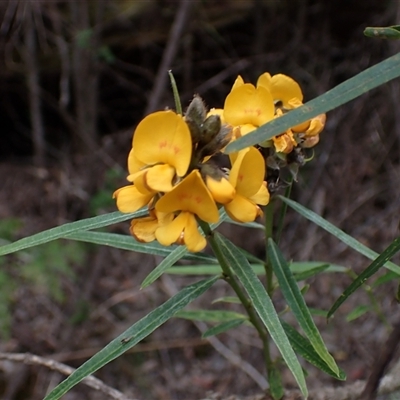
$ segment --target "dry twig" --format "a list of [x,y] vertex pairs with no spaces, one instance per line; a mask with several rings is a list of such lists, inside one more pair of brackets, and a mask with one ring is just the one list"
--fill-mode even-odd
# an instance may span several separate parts
[[[37,365],[44,366],[52,370],[68,376],[72,374],[76,370],[64,364],[63,364],[56,361],[35,355],[27,353],[4,353],[0,352],[0,360],[6,360],[15,362],[19,362],[28,365]],[[98,379],[90,376],[81,381],[86,385],[107,395],[111,398],[117,400],[134,400],[128,398],[122,393],[117,390],[106,385]]]

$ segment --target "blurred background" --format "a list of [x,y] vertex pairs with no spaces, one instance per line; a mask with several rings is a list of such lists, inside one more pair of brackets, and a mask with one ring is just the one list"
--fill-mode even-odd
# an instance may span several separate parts
[[[301,84],[306,102],[399,51],[398,42],[363,37],[366,26],[389,26],[400,22],[399,1],[351,0],[227,0],[219,1],[117,0],[45,1],[9,0],[0,2],[0,138],[0,243],[5,243],[64,223],[116,210],[111,193],[125,183],[126,162],[135,125],[149,112],[174,106],[167,71],[173,70],[184,108],[197,92],[209,107],[221,107],[237,75],[254,84],[261,72],[285,73]],[[139,293],[139,285],[160,259],[76,242],[58,241],[0,259],[0,351],[34,353],[77,367],[109,341],[194,278],[165,277]],[[296,199],[379,253],[399,234],[400,182],[400,85],[397,79],[327,114],[327,125],[315,152],[315,159],[301,171],[292,195]],[[208,392],[245,395],[261,391],[256,379],[246,368],[248,362],[263,372],[259,342],[252,331],[242,328],[221,336],[214,344],[200,339],[202,326],[174,318],[131,352],[99,371],[97,377],[132,397],[140,399],[201,399]],[[378,307],[349,323],[345,318],[354,307],[365,304],[367,310],[373,309],[370,297],[363,290],[348,301],[328,326],[323,318],[316,319],[331,350],[352,381],[365,378],[390,326],[400,318],[395,296],[397,282],[389,281],[374,289]],[[287,259],[329,261],[348,267],[359,273],[369,262],[294,213],[289,212],[282,242]],[[0,365],[0,398],[6,400],[41,399],[62,377],[43,367],[32,367],[2,361]],[[347,276],[333,274],[311,279],[307,299],[309,306],[327,310],[351,280]],[[227,227],[223,230],[239,245],[262,256],[263,237]],[[108,398],[81,384],[64,399],[104,399]],[[210,308],[212,299],[226,294],[227,288],[221,283],[195,305]],[[310,367],[309,387],[337,384]],[[218,344],[229,347],[242,360],[236,366]],[[108,229],[114,232],[128,233],[128,222]],[[286,385],[293,385],[292,377],[283,370]],[[278,296],[276,304],[279,311],[285,306]]]

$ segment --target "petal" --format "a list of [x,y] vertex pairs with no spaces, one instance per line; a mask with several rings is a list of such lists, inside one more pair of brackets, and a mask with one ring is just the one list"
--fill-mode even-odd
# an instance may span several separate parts
[[134,212],[146,205],[147,205],[154,196],[154,193],[147,194],[143,194],[139,192],[135,186],[131,185],[120,188],[115,191],[112,198],[116,198],[117,207],[121,212],[126,213]]
[[276,151],[279,152],[287,154],[290,153],[297,144],[290,130],[287,132],[277,136],[273,137],[274,146]]
[[206,175],[206,183],[207,187],[211,193],[215,201],[221,204],[224,204],[231,201],[234,197],[236,192],[234,188],[231,184],[227,179],[223,177],[219,180],[215,179],[208,175]]
[[139,171],[135,174],[133,174],[128,176],[128,180],[132,182],[139,192],[143,194],[148,194],[153,193],[154,195],[154,191],[150,188],[147,185],[145,177],[146,177],[147,169]]
[[197,221],[192,213],[186,213],[190,215],[188,215],[183,237],[185,245],[186,245],[189,251],[194,252],[198,252],[202,250],[206,247],[207,242],[204,236],[201,235],[198,229]]
[[257,88],[250,84],[244,84],[233,89],[226,98],[224,106],[224,117],[227,123],[236,126],[236,125],[251,124],[258,127],[273,119],[274,113],[274,106],[272,97],[269,91],[265,88],[261,86]]
[[305,132],[306,137],[317,135],[322,131],[325,125],[326,119],[326,114],[321,114],[312,119],[309,127]]
[[171,111],[160,111],[149,115],[140,122],[134,133],[133,144],[135,155],[141,162],[147,165],[152,165],[160,163],[167,164],[175,168],[178,176],[183,176],[187,171],[191,157],[192,149],[192,143],[189,128],[181,116]]
[[257,88],[258,86],[262,86],[264,87],[270,91],[271,85],[271,75],[267,72],[265,72],[259,77],[257,83]]
[[236,195],[235,199],[231,202],[224,205],[224,207],[229,217],[235,221],[244,223],[251,222],[255,220],[259,213],[259,207],[248,199],[240,195]]
[[[140,161],[139,161],[135,155],[134,149],[132,148],[128,156],[128,170],[130,175],[131,175],[139,171],[144,167],[147,165]],[[129,176],[128,179],[129,181]]]
[[240,167],[244,157],[249,150],[251,148],[244,148],[238,152],[232,153],[229,154],[230,161],[232,166],[231,170],[229,174],[229,181],[232,185],[232,186],[236,188],[240,170]]
[[301,147],[305,148],[309,148],[314,147],[317,143],[318,145],[319,139],[319,135],[313,135],[315,136],[310,136],[305,139],[305,140],[301,145]]
[[155,232],[155,236],[159,243],[165,246],[168,246],[178,241],[181,236],[185,226],[187,222],[188,213],[180,213],[174,220],[169,223],[164,224],[164,225],[157,228]]
[[154,191],[159,192],[169,192],[173,188],[172,184],[172,180],[175,175],[175,169],[167,164],[157,165],[152,167],[148,169],[145,175],[145,179],[147,187]]
[[231,91],[238,87],[243,85],[244,83],[244,82],[243,78],[239,75],[238,75],[231,89]]
[[287,107],[290,99],[296,98],[302,101],[303,99],[303,95],[300,87],[298,83],[294,80],[288,76],[281,74],[279,74],[272,76],[271,81],[270,91],[275,102],[277,100],[282,101],[284,106]]
[[240,136],[243,136],[251,132],[257,128],[258,127],[251,124],[242,124],[244,125],[240,125]]
[[270,195],[268,190],[266,186],[266,183],[265,180],[255,195],[251,196],[249,199],[255,203],[258,204],[262,205],[266,205],[268,204],[270,199]]
[[145,242],[147,243],[155,240],[155,232],[158,227],[158,222],[157,218],[153,217],[147,217],[143,218],[140,218],[132,220],[130,230],[131,234],[140,242]]
[[156,210],[162,212],[188,211],[196,215],[201,219],[208,222],[217,222],[219,218],[218,210],[214,200],[211,194],[204,183],[198,170],[194,170],[169,192],[164,195],[156,204]]
[[265,172],[265,162],[263,157],[259,151],[255,147],[250,147],[243,157],[238,157],[231,170],[231,174],[236,175],[236,183],[235,188],[237,193],[245,197],[249,197],[257,193],[264,180]]

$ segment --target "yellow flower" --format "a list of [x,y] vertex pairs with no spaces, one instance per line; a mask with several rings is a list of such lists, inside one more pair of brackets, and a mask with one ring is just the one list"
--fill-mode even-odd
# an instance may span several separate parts
[[155,205],[156,211],[164,213],[173,213],[178,214],[172,222],[166,223],[156,229],[155,234],[156,239],[163,245],[167,246],[176,243],[185,244],[190,251],[201,251],[206,245],[206,239],[199,233],[195,216],[197,216],[204,221],[214,223],[218,221],[219,215],[216,204],[211,194],[204,183],[198,170],[194,170],[169,192],[164,195]]
[[297,100],[302,102],[303,96],[301,89],[297,82],[288,76],[281,74],[277,74],[272,76],[268,73],[263,73],[259,78],[257,82],[257,87],[261,86],[269,90],[275,102],[280,101],[282,102],[284,108],[289,109],[295,108],[295,105],[292,103],[294,98],[297,104]]
[[172,221],[175,216],[171,213],[161,213],[151,209],[149,217],[133,219],[131,222],[130,232],[138,241],[143,242],[153,242],[156,238],[155,233],[158,228],[164,224]]
[[265,170],[265,163],[263,158],[259,151],[254,146],[243,150],[231,156],[232,168],[229,177],[229,181],[236,190],[236,194],[232,201],[224,205],[227,214],[234,220],[240,222],[250,222],[255,220],[257,216],[261,214],[261,210],[257,204],[266,205],[269,201],[269,193],[264,182]]
[[135,131],[133,139],[133,146],[128,159],[128,166],[130,174],[127,179],[132,181],[139,190],[144,193],[151,191],[158,192],[166,192],[172,190],[175,177],[183,177],[187,172],[191,158],[192,152],[192,143],[189,129],[183,118],[179,115],[172,111],[160,111],[149,115],[140,122]]
[[274,113],[274,106],[272,97],[269,91],[264,87],[256,87],[251,84],[238,84],[236,81],[231,91],[225,99],[224,110],[224,120],[229,124],[236,126],[249,124],[256,128],[273,119]]
[[[297,146],[297,143],[294,137],[293,133],[291,129],[288,129],[287,131],[283,133],[272,138],[274,145],[276,151],[279,152],[287,154],[291,152],[293,148]],[[275,117],[279,117],[283,114],[281,109],[277,109]]]
[[134,185],[129,185],[123,187],[119,189],[114,192],[113,197],[116,199],[117,207],[121,212],[126,213],[134,212],[146,205],[147,205],[154,196],[155,192],[149,192],[146,194],[141,193]]

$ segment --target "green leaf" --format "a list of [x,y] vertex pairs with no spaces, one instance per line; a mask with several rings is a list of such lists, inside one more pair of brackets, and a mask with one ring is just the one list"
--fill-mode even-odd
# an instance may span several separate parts
[[339,370],[334,359],[329,353],[307,307],[307,306],[288,265],[279,249],[273,241],[272,239],[268,239],[268,255],[274,272],[276,276],[281,290],[287,302],[300,326],[310,341],[315,350],[318,354],[325,362],[334,373],[338,374]]
[[141,285],[141,289],[142,289],[148,286],[152,283],[157,279],[167,270],[179,260],[183,258],[189,252],[186,246],[179,246],[169,254],[155,269],[150,272],[144,280]]
[[400,76],[400,54],[396,54],[372,67],[368,68],[357,75],[340,84],[322,95],[291,111],[278,118],[276,118],[266,124],[238,139],[230,143],[226,148],[225,152],[230,153],[265,141],[283,132],[292,127],[319,115],[327,112],[358,97],[366,92]]
[[348,268],[339,265],[333,264],[328,263],[320,261],[304,261],[302,262],[290,262],[289,265],[290,268],[294,274],[298,274],[305,273],[316,268],[323,266],[328,265],[328,268],[323,272],[327,272],[331,273],[336,272],[341,272],[346,273],[348,270]]
[[[213,275],[221,273],[221,267],[218,265],[198,265],[194,266],[178,266],[169,268],[166,273],[170,274],[181,275]],[[257,275],[265,275],[265,270],[263,265],[259,265],[251,264],[252,268]]]
[[[317,214],[294,201],[283,197],[282,196],[278,196],[281,200],[288,204],[294,210],[304,217],[322,228],[350,247],[373,261],[379,254],[372,250],[338,228]],[[386,268],[400,275],[400,267],[392,262],[388,261],[383,264]]]
[[268,381],[270,385],[269,391],[274,400],[279,400],[283,398],[284,392],[284,391],[281,374],[276,365],[272,365],[274,366],[268,372]]
[[0,255],[8,254],[55,240],[65,237],[75,232],[85,230],[89,230],[103,227],[120,222],[143,216],[148,214],[147,210],[139,210],[138,212],[125,214],[118,211],[103,215],[74,222],[65,224],[58,227],[52,228],[14,242],[0,247]]
[[315,275],[325,271],[329,268],[329,264],[325,264],[325,265],[318,266],[303,272],[297,273],[293,275],[296,281],[302,281],[307,279]]
[[237,276],[245,289],[254,307],[260,318],[266,327],[287,365],[297,382],[304,397],[307,397],[308,393],[304,376],[301,366],[297,358],[283,329],[273,304],[265,289],[243,254],[227,239],[217,232],[214,236],[216,243],[220,248],[227,263]]
[[350,322],[360,317],[366,313],[371,310],[371,306],[365,305],[360,305],[362,306],[358,306],[353,310],[346,316],[346,321],[349,322]]
[[248,318],[244,315],[236,312],[231,311],[217,310],[183,310],[178,312],[173,316],[176,317],[191,320],[199,321],[214,322],[224,322],[239,319],[245,320]]
[[[170,247],[163,246],[157,242],[143,243],[136,241],[133,236],[111,233],[105,232],[85,231],[81,231],[67,235],[66,239],[74,240],[113,247],[125,250],[160,256],[167,256],[175,250],[179,246],[168,246]],[[200,253],[188,253],[182,258],[200,262],[218,262],[215,258],[209,255]]]
[[366,27],[363,33],[364,33],[365,36],[370,37],[384,39],[400,39],[400,25],[393,25],[395,26],[383,27]]
[[91,358],[75,371],[48,394],[44,400],[55,400],[59,399],[73,387],[80,382],[86,377],[93,373],[128,350],[150,334],[157,328],[171,318],[175,313],[183,308],[210,288],[220,277],[216,276],[196,283],[186,287],[174,296],[148,314],[129,328]]
[[328,318],[330,318],[334,313],[347,298],[358,288],[364,284],[366,280],[378,271],[382,266],[387,265],[389,260],[400,250],[400,237],[394,240],[359,276],[349,285],[342,294],[336,301],[331,308],[328,313]]
[[305,338],[299,333],[290,325],[284,321],[281,321],[283,327],[289,339],[291,344],[296,352],[300,355],[307,361],[321,370],[333,377],[340,380],[346,380],[346,376],[343,370],[339,368],[339,373],[337,374],[332,371],[325,362],[318,354],[313,347],[309,340]]
[[394,280],[399,280],[399,275],[391,271],[387,271],[385,274],[377,278],[371,286],[373,287],[377,287],[388,282],[390,282]]
[[212,301],[212,305],[213,304],[220,302],[224,302],[237,304],[241,304],[240,300],[238,297],[232,296],[225,296],[216,299]]
[[312,315],[326,318],[328,312],[325,310],[313,308],[310,307],[308,308],[311,314]]
[[213,327],[207,330],[202,334],[202,338],[206,338],[208,337],[217,335],[239,326],[243,324],[246,321],[242,318],[240,319],[236,319],[224,322]]

